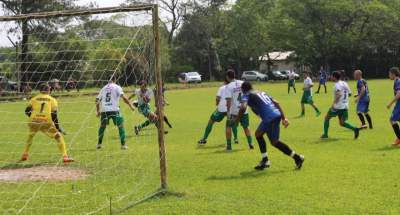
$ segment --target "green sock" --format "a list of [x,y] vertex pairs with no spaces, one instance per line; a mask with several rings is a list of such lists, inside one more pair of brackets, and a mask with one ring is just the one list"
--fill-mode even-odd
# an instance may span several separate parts
[[234,140],[238,140],[238,131],[237,126],[233,126],[232,128],[232,132],[234,137]]
[[227,139],[227,145],[231,145],[231,139]]
[[125,134],[125,130],[124,127],[119,127],[118,130],[119,130],[119,134],[121,145],[125,145],[125,136],[126,138]]
[[252,136],[250,135],[251,136],[247,136],[247,141],[249,145],[252,145]]
[[319,109],[317,108],[315,108],[316,113],[320,113]]
[[98,131],[98,144],[102,144],[103,139],[105,130],[106,130],[106,127],[100,127]]
[[213,124],[207,124],[207,126],[204,133],[203,140],[207,140],[208,137],[212,130]]
[[346,121],[344,124],[344,127],[350,129],[354,131],[355,129],[355,127],[354,127],[348,123]]
[[329,120],[325,120],[324,123],[324,135],[328,136],[326,135],[328,135],[329,124]]
[[304,114],[305,116],[305,111],[303,109],[301,112],[302,117]]
[[148,126],[149,124],[150,126],[150,122],[151,121],[147,120],[145,122],[140,125],[139,124],[139,129],[142,129]]

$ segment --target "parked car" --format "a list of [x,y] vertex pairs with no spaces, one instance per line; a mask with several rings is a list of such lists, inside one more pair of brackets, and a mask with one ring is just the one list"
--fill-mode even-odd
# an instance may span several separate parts
[[[282,71],[279,72],[287,77],[286,78],[287,80],[289,77],[290,70],[284,70]],[[300,77],[300,75],[294,72],[293,71],[295,79],[298,80]]]
[[180,82],[189,83],[201,83],[202,81],[201,75],[197,72],[189,72],[185,73],[181,73],[179,76],[179,80]]
[[257,71],[244,71],[241,78],[245,81],[268,81],[268,75],[261,73]]
[[17,82],[12,81],[8,79],[8,78],[4,76],[0,76],[0,88],[7,91],[17,91],[18,87],[18,86]]
[[271,74],[269,75],[270,79],[275,80],[284,80],[288,77],[284,75],[279,71],[273,71],[269,73]]

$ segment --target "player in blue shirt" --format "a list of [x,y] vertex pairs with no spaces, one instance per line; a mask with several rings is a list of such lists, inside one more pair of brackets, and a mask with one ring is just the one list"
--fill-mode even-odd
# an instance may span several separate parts
[[319,80],[320,78],[319,83],[318,89],[316,93],[317,94],[319,94],[321,86],[322,85],[323,85],[325,90],[325,95],[327,92],[327,88],[326,83],[328,78],[328,74],[327,73],[323,68],[324,67],[321,67],[320,71]]
[[285,128],[289,126],[289,121],[285,116],[278,102],[263,92],[259,92],[253,91],[251,83],[245,82],[241,86],[243,94],[241,101],[241,105],[238,118],[236,119],[239,120],[243,116],[248,105],[256,115],[262,120],[259,126],[256,131],[255,135],[262,155],[262,159],[260,163],[254,168],[257,170],[262,170],[266,168],[270,167],[270,163],[268,159],[265,138],[262,136],[266,133],[272,145],[281,151],[285,154],[293,158],[295,162],[297,170],[301,168],[304,161],[304,156],[296,153],[287,145],[279,140],[280,130],[280,124],[281,120]]
[[370,130],[371,129],[373,128],[372,121],[372,120],[369,114],[369,102],[370,104],[369,89],[367,83],[362,77],[362,71],[360,70],[355,70],[354,73],[354,79],[357,80],[357,93],[355,102],[357,103],[357,113],[360,120],[362,124],[361,129],[365,129],[367,128],[364,117],[364,115],[367,120],[369,125]]
[[400,71],[398,67],[394,67],[389,70],[389,78],[394,81],[394,85],[393,87],[394,93],[394,97],[391,101],[387,106],[389,110],[395,102],[396,103],[391,116],[390,120],[394,131],[397,137],[395,141],[392,145],[396,147],[400,147],[400,130],[399,126],[398,121],[400,121]]

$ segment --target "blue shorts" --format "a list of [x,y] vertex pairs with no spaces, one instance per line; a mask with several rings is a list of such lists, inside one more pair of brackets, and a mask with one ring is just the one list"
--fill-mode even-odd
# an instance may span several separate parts
[[392,112],[392,114],[390,119],[393,123],[394,122],[400,121],[400,102],[397,102]]
[[260,124],[257,130],[258,130],[262,131],[266,133],[268,137],[271,142],[279,140],[280,132],[280,125],[281,119],[280,117],[268,122],[263,120]]
[[319,84],[325,85],[326,83],[326,79],[320,79]]
[[369,111],[369,103],[371,102],[367,101],[359,101],[357,104],[357,113],[368,113]]

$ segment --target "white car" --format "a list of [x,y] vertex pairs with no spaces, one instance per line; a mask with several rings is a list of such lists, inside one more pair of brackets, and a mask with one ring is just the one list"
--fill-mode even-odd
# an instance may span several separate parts
[[268,81],[268,75],[261,73],[257,71],[244,71],[241,78],[245,81]]
[[201,75],[197,72],[188,72],[186,73],[182,73],[180,76],[180,81],[188,83],[201,83],[202,81]]

